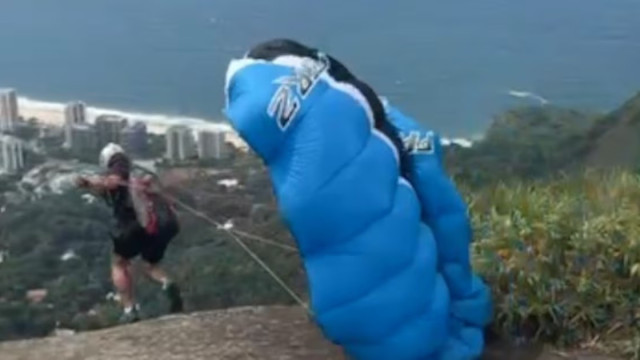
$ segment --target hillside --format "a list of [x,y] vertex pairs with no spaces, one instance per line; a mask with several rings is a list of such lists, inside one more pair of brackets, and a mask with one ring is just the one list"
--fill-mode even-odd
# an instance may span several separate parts
[[482,139],[469,148],[451,147],[447,149],[447,165],[454,177],[467,184],[478,185],[490,184],[497,179],[532,179],[543,178],[581,163],[580,152],[585,147],[586,135],[597,119],[597,115],[551,106],[514,108],[496,117]]
[[[27,200],[7,204],[0,216],[0,341],[45,336],[51,333],[58,322],[61,327],[79,330],[93,330],[116,325],[119,309],[114,302],[109,274],[110,248],[108,237],[110,214],[101,201],[91,201],[74,190],[61,194],[53,193],[39,197],[22,196]],[[167,268],[181,284],[188,310],[196,311],[247,305],[290,304],[291,300],[266,273],[245,254],[229,237],[227,233],[180,209],[182,232],[170,245],[165,261]],[[213,170],[174,169],[163,174],[170,193],[188,204],[205,212],[219,223],[231,222],[235,229],[290,244],[290,237],[280,223],[271,203],[268,180],[252,160],[246,162],[238,161],[236,167]],[[305,280],[297,254],[252,239],[242,238],[268,264],[278,264],[277,273],[300,294],[304,294]],[[137,293],[143,305],[144,318],[151,318],[164,314],[166,305],[156,286],[139,276]],[[45,293],[44,299],[32,299],[34,293]],[[237,186],[223,186],[232,179],[239,181]]]
[[[106,360],[126,358],[143,352],[150,355],[181,350],[195,353],[183,359],[213,358],[246,359],[253,358],[237,349],[254,349],[265,356],[303,358],[332,354],[300,309],[268,306],[291,303],[291,299],[258,267],[220,232],[183,213],[185,232],[171,247],[167,264],[182,283],[188,309],[193,315],[156,319],[166,311],[157,300],[157,289],[142,281],[139,294],[143,302],[147,321],[131,326],[113,327],[118,314],[114,305],[105,295],[111,291],[108,274],[108,243],[101,237],[104,214],[100,208],[82,204],[76,193],[54,195],[21,206],[13,205],[0,219],[0,225],[13,229],[0,235],[0,247],[11,253],[0,268],[0,336],[5,340],[50,336],[57,322],[64,328],[86,331],[69,338],[52,338],[4,343],[0,348],[2,359],[34,359],[39,353],[56,355],[55,359],[70,360],[85,359]],[[495,185],[472,191],[461,184],[470,206],[475,236],[472,253],[476,270],[492,285],[496,308],[494,331],[506,339],[541,341],[563,347],[582,346],[631,355],[639,338],[628,315],[637,307],[640,289],[632,285],[640,267],[640,248],[636,241],[640,232],[637,219],[640,215],[640,177],[632,173],[590,174],[544,182],[524,182],[513,186]],[[229,174],[206,175],[188,181],[190,190],[203,193],[195,198],[184,197],[194,205],[213,214],[220,208],[239,226],[254,233],[281,241],[290,241],[282,226],[269,217],[276,215],[270,209],[260,222],[247,216],[252,210],[236,200],[247,197],[255,204],[260,197],[251,195],[260,189],[266,207],[271,206],[265,193],[265,179],[257,169],[250,178],[242,176],[242,171],[234,172],[241,184],[237,190],[225,190],[209,179]],[[251,242],[251,247],[301,295],[306,287],[297,255]],[[540,349],[514,348],[497,343],[488,347],[487,359],[559,359],[552,354],[540,355]],[[34,289],[49,290],[42,301],[32,301],[28,295]],[[77,256],[65,262],[60,258],[71,249]],[[264,307],[214,311],[248,305]]]
[[[633,172],[585,173],[577,171],[591,158],[599,168],[610,163],[604,155],[630,148],[608,136],[637,127],[640,96],[605,117],[552,107],[517,108],[497,117],[483,141],[471,148],[449,147],[446,160],[470,206],[474,231],[473,258],[475,269],[491,284],[496,304],[495,332],[510,340],[535,340],[563,347],[583,346],[626,355],[640,354],[640,335],[633,320],[640,293],[635,284],[640,273],[640,222],[640,177]],[[234,350],[245,346],[275,357],[314,351],[309,358],[332,352],[299,310],[280,307],[294,301],[221,230],[186,211],[179,212],[184,230],[168,249],[166,266],[181,284],[189,316],[157,319],[167,311],[155,285],[141,279],[138,290],[146,322],[131,326],[113,328],[118,316],[108,272],[110,245],[106,237],[109,214],[101,202],[91,200],[74,191],[53,191],[65,181],[69,169],[58,166],[52,173],[33,170],[40,176],[15,187],[11,178],[0,184],[0,289],[0,342],[50,336],[57,326],[81,331],[74,337],[8,342],[0,346],[1,360],[7,350],[16,359],[31,359],[29,351],[52,352],[61,345],[70,360],[81,358],[80,351],[98,350],[92,359],[107,360],[138,351],[154,354],[157,341],[173,345],[168,339],[182,342],[171,347],[195,352],[191,358],[198,359],[200,348],[210,359],[225,353],[232,359],[252,358]],[[292,238],[279,219],[267,173],[257,158],[248,153],[215,168],[187,167],[161,170],[168,192],[222,224],[233,224],[233,228],[292,247]],[[301,296],[306,299],[306,278],[297,253],[256,240],[243,236],[244,241]],[[512,352],[501,345],[491,345],[488,359],[528,359],[524,354]],[[306,333],[288,336],[288,323],[297,324]],[[17,188],[28,194],[47,189],[39,196],[14,196]],[[520,349],[533,360],[540,352]],[[624,159],[628,168],[633,164],[631,157]],[[246,306],[263,307],[220,310]],[[163,335],[155,341],[155,330]],[[558,172],[573,173],[557,177]]]
[[576,173],[586,168],[606,170],[615,168],[636,169],[640,163],[640,92],[618,108],[607,114],[594,114],[551,106],[523,107],[510,110],[496,117],[482,139],[469,148],[450,147],[447,152],[447,165],[452,174],[459,180],[467,184],[483,186],[491,183],[497,179],[541,179],[561,173]]
[[[0,352],[3,360],[27,360],[49,358],[60,360],[246,360],[252,359],[269,360],[342,360],[347,359],[340,349],[326,341],[316,327],[310,323],[304,311],[299,308],[274,306],[270,307],[248,307],[197,313],[187,315],[166,317],[141,323],[97,331],[32,340],[0,343]],[[500,344],[495,344],[487,350],[485,360],[571,360],[611,360],[615,359],[585,354],[562,355],[535,347],[518,349]]]
[[606,169],[617,167],[636,168],[640,163],[640,92],[624,104],[621,108],[615,111],[598,121],[588,134],[588,146],[585,153],[586,157],[585,164],[590,167]]

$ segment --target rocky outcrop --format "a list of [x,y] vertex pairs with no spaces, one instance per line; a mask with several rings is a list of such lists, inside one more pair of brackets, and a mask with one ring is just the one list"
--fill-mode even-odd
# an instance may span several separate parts
[[302,309],[286,307],[248,307],[167,317],[109,329],[41,339],[0,343],[0,359],[5,360],[21,360],[44,359],[69,360],[185,360],[249,359],[272,360],[302,359],[309,360],[345,359],[340,349],[328,343],[310,322]]
[[[69,332],[46,338],[0,343],[0,360],[27,360],[44,359],[67,360],[295,360],[347,360],[341,349],[328,342],[309,319],[301,308],[280,306],[266,307],[248,307],[173,316],[103,330],[73,334]],[[516,348],[506,344],[496,343],[488,348],[484,360],[615,360],[611,358],[592,355],[574,355],[544,351],[539,348]]]

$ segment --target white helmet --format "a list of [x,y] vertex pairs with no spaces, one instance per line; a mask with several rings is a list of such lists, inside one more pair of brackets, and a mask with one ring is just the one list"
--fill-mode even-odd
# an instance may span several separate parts
[[99,157],[99,165],[104,168],[107,168],[110,161],[113,156],[117,154],[125,154],[124,149],[120,145],[113,143],[108,143],[101,151]]

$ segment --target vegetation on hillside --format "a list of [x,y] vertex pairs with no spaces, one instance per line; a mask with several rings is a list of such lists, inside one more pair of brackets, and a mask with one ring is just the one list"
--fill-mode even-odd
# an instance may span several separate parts
[[523,183],[509,186],[501,184],[468,194],[476,237],[472,250],[475,268],[487,280],[494,292],[496,307],[495,328],[506,335],[548,341],[563,346],[588,345],[637,357],[640,350],[640,329],[637,323],[640,305],[640,175],[628,172],[599,173],[589,172],[582,176],[559,178],[543,183]]
[[[109,276],[110,244],[108,237],[110,214],[107,208],[99,201],[89,204],[76,191],[61,195],[51,195],[37,201],[16,205],[8,205],[6,212],[0,215],[0,250],[9,253],[0,267],[0,340],[47,335],[57,326],[84,330],[114,325],[118,315],[116,305],[105,296],[113,291]],[[169,248],[166,259],[167,266],[181,283],[189,311],[252,304],[288,303],[289,297],[230,239],[228,234],[187,213],[181,213],[182,232]],[[191,205],[215,210],[222,207],[225,211],[211,211],[212,218],[221,223],[232,217],[239,227],[251,227],[250,232],[269,235],[287,242],[288,236],[276,217],[263,218],[260,222],[250,222],[251,204],[255,202],[252,192],[264,192],[264,187],[229,190],[215,186],[215,181],[204,182],[197,178],[182,185],[190,190],[170,189],[174,195]],[[244,239],[267,262],[276,266],[279,274],[301,293],[304,287],[297,254]],[[141,279],[141,286],[138,293],[146,317],[156,316],[165,312],[166,305],[156,285]],[[28,290],[46,289],[48,293],[44,300],[36,303],[27,299]],[[63,259],[64,253],[74,253],[75,257]],[[235,175],[243,179],[242,171],[237,171]],[[215,206],[208,206],[208,201],[216,201]],[[194,186],[198,182],[203,186],[199,189]]]
[[[591,343],[611,351],[635,352],[640,338],[635,320],[640,298],[640,222],[640,176],[629,172],[604,174],[594,173],[534,183],[499,184],[464,193],[469,202],[475,233],[472,250],[475,268],[493,288],[496,307],[495,330],[510,337],[550,341],[558,345],[571,346]],[[105,236],[108,215],[102,206],[83,204],[77,193],[51,197],[15,208],[0,219],[0,228],[13,230],[1,232],[0,249],[10,250],[10,258],[0,265],[0,338],[7,339],[47,335],[59,321],[61,326],[84,330],[114,325],[118,314],[116,305],[104,296],[113,290],[108,278],[109,243]],[[167,255],[167,265],[182,284],[189,311],[253,304],[293,304],[292,299],[222,231],[218,230],[187,214],[182,214],[184,232],[171,246]],[[224,221],[223,212],[234,218],[237,227],[291,245],[288,234],[275,215],[257,222],[250,220],[250,202],[237,204],[218,189],[216,198],[191,200],[199,208],[211,208],[214,201],[227,210],[210,213],[217,221]],[[296,253],[243,239],[297,291],[304,294],[304,276]],[[142,280],[139,295],[148,317],[164,313],[166,305],[154,284]],[[27,290],[45,288],[50,292],[42,303],[30,303],[25,297]],[[78,257],[62,262],[61,255],[72,249]],[[212,186],[201,191],[215,192]]]
[[577,111],[551,107],[524,107],[511,110],[496,118],[481,141],[477,142],[472,148],[451,148],[446,155],[450,171],[454,177],[468,185],[480,186],[492,183],[497,179],[540,179],[560,171],[573,169],[582,162],[581,154],[587,140],[586,135],[597,119],[594,115],[582,113]]
[[494,183],[496,179],[523,180],[536,180],[552,177],[559,173],[578,174],[586,168],[610,169],[619,168],[635,169],[640,163],[640,93],[627,101],[618,109],[607,114],[595,114],[549,106],[515,108],[495,118],[481,141],[476,142],[472,148],[450,147],[447,152],[447,163],[450,173],[460,182],[477,188]]

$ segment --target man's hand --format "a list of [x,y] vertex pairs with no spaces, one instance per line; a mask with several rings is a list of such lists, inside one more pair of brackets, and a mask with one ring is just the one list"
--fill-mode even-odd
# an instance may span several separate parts
[[82,176],[78,176],[75,180],[75,185],[80,188],[88,188],[90,184],[90,182],[87,178]]

